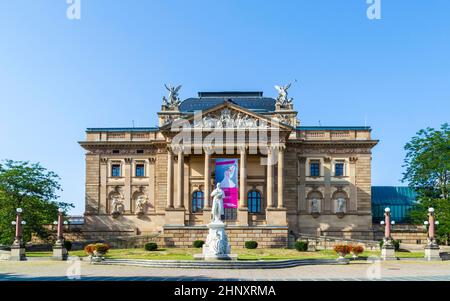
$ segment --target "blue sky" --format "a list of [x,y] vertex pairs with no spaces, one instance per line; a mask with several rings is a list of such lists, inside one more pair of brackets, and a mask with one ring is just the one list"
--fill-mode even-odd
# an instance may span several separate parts
[[163,83],[183,84],[181,97],[187,98],[202,90],[262,90],[269,96],[276,96],[274,85],[298,79],[291,91],[302,125],[349,125],[371,125],[373,137],[381,140],[373,153],[373,185],[399,185],[402,176],[403,146],[420,128],[436,127],[450,119],[450,0],[415,1],[407,0],[382,0],[382,20],[368,20],[366,0],[302,0],[282,1],[230,0],[226,1],[186,0],[81,0],[81,20],[66,19],[66,0],[0,0],[0,159],[38,161],[61,176],[63,188],[61,199],[77,205],[71,213],[78,214],[84,211],[84,152],[76,142],[84,139],[86,127],[114,127],[131,126],[133,119],[136,126],[154,126],[164,92]]

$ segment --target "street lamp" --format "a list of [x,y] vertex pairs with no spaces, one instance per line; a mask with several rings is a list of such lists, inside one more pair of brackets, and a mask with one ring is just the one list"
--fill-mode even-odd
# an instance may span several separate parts
[[25,245],[23,241],[23,226],[27,225],[26,224],[26,221],[22,220],[21,213],[23,212],[22,208],[17,208],[16,211],[16,220],[11,222],[11,225],[15,226],[15,238],[13,243],[11,247],[11,252],[10,259],[13,260],[18,260],[16,261],[24,260],[26,259],[25,250]]

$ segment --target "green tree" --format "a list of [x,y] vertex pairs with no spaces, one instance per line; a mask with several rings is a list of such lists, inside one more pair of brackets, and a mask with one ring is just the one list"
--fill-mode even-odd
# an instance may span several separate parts
[[420,130],[405,146],[406,153],[405,162],[406,171],[403,175],[403,181],[408,183],[418,194],[418,204],[411,213],[412,220],[416,223],[421,223],[427,219],[427,209],[431,207],[435,208],[436,216],[440,223],[437,229],[438,240],[448,243],[450,236],[450,200],[449,196],[450,164],[450,129],[448,124],[443,124],[439,130],[428,128],[424,130]]
[[32,233],[34,233],[45,240],[48,236],[48,232],[44,226],[52,223],[57,217],[57,211],[59,207],[65,211],[74,205],[55,201],[60,197],[56,194],[62,189],[59,183],[60,178],[55,173],[44,168],[38,163],[32,163],[19,161],[5,160],[0,166],[0,244],[10,245],[14,239],[14,228],[11,224],[11,221],[15,220],[15,214],[16,208],[23,208],[22,216],[27,223],[24,229],[24,241],[30,241]]

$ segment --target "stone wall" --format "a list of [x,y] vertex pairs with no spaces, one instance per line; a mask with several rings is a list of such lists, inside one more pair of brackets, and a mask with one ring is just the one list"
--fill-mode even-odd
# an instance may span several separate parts
[[[396,225],[392,227],[391,234],[394,240],[398,240],[402,243],[407,244],[416,244],[425,245],[427,242],[427,231],[424,226],[408,225]],[[384,227],[378,225],[374,225],[374,235],[376,240],[381,240],[384,236]]]
[[[254,240],[258,242],[258,248],[286,248],[288,245],[288,227],[241,227],[231,226],[226,229],[229,241],[232,247],[243,248],[246,241]],[[203,226],[189,227],[165,227],[163,234],[160,239],[160,243],[164,246],[169,247],[191,247],[195,240],[201,240],[205,241],[208,234],[208,228]]]

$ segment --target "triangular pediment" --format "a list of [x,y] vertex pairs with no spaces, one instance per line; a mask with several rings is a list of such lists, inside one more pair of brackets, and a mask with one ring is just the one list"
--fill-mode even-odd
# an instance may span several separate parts
[[[230,129],[241,130],[261,129],[265,128],[276,129],[284,131],[291,131],[293,127],[282,123],[278,119],[273,119],[267,116],[259,114],[239,106],[229,101],[226,101],[221,104],[204,111],[200,111],[183,119],[183,122],[188,122],[193,129],[212,130],[221,129],[226,130]],[[173,124],[171,123],[165,125],[160,129],[164,130],[169,130]]]

